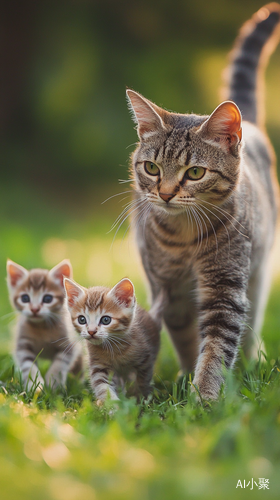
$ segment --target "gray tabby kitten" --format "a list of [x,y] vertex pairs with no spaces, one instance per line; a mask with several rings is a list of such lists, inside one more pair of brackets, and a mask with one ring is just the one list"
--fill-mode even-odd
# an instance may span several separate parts
[[78,347],[70,347],[74,333],[70,321],[67,321],[67,311],[64,304],[65,300],[63,281],[64,276],[72,277],[72,266],[66,259],[49,271],[44,269],[33,269],[29,271],[8,259],[7,264],[7,280],[11,303],[15,309],[19,312],[19,316],[16,331],[16,338],[15,357],[22,374],[23,381],[29,389],[35,388],[42,389],[44,381],[37,365],[37,356],[50,359],[52,363],[45,377],[46,384],[56,388],[60,385],[65,385],[68,371],[71,371],[76,374],[82,371],[82,354]]
[[263,68],[278,39],[279,30],[280,6],[274,3],[261,8],[242,29],[232,55],[228,92],[228,100],[219,105],[210,116],[203,116],[172,113],[160,108],[133,90],[127,90],[129,103],[138,127],[139,143],[132,157],[131,173],[135,190],[134,210],[138,245],[155,302],[161,286],[169,290],[169,301],[164,313],[164,320],[176,348],[183,369],[190,371],[195,368],[194,382],[204,399],[217,399],[223,379],[223,364],[228,369],[233,367],[242,338],[246,355],[252,355],[259,348],[260,334],[269,287],[269,258],[274,236],[277,212],[278,186],[276,178],[274,153],[262,126],[257,95]]
[[[98,400],[103,402],[109,394],[110,400],[118,400],[117,387],[121,381],[128,381],[133,373],[136,377],[134,388],[134,393],[138,398],[140,394],[147,397],[151,389],[150,384],[153,372],[153,368],[160,344],[160,331],[162,319],[162,308],[164,304],[162,291],[157,302],[149,313],[137,305],[133,285],[129,279],[124,278],[111,289],[98,286],[87,289],[65,277],[64,282],[67,298],[67,303],[71,316],[73,324],[79,334],[86,340],[89,357],[90,377],[91,386]],[[110,371],[114,375],[110,381]]]

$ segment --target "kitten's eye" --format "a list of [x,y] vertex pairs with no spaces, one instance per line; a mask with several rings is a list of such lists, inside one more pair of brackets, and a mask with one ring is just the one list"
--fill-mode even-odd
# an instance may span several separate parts
[[30,298],[28,294],[23,294],[21,297],[21,299],[23,303],[27,303],[30,302]]
[[86,316],[80,315],[78,318],[78,320],[79,324],[83,325],[87,323],[87,321],[85,317]]
[[193,167],[189,169],[186,171],[188,178],[192,180],[199,180],[205,175],[206,169],[202,167]]
[[159,167],[154,163],[153,162],[145,161],[144,164],[144,168],[145,170],[149,175],[156,176],[160,173]]
[[103,316],[102,318],[101,316],[100,323],[104,325],[109,325],[111,323],[112,319],[110,316]]
[[43,296],[43,303],[47,303],[48,304],[52,302],[53,298],[53,296],[49,294],[47,294]]

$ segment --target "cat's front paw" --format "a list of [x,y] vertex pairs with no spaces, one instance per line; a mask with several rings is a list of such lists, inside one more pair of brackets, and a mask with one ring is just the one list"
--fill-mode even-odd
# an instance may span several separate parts
[[191,392],[195,394],[197,402],[203,403],[204,400],[209,401],[213,401],[218,399],[219,398],[220,388],[220,384],[217,384],[217,382],[208,380],[206,381],[202,379],[200,379],[200,380],[195,377],[192,384],[191,385]]

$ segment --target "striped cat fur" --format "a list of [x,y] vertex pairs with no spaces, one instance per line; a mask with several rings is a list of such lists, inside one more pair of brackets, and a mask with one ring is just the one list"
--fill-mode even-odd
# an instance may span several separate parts
[[87,289],[66,278],[64,282],[67,298],[67,303],[75,329],[86,341],[89,359],[90,383],[98,401],[103,402],[109,396],[111,400],[118,400],[117,388],[136,377],[134,387],[131,393],[138,397],[142,396],[147,397],[150,392],[150,384],[153,373],[153,368],[159,348],[160,340],[160,333],[164,303],[164,292],[160,293],[158,299],[149,313],[137,305],[133,285],[129,279],[124,278],[111,289],[98,286]]
[[[49,271],[45,269],[33,269],[29,271],[8,259],[7,264],[7,281],[11,303],[19,314],[16,329],[15,359],[21,371],[23,382],[29,390],[42,389],[45,383],[55,389],[60,385],[65,386],[68,371],[77,374],[82,373],[82,351],[75,344],[74,332],[65,307],[65,295],[63,285],[63,276],[72,276],[72,266],[66,259]],[[51,360],[51,364],[44,380],[37,365],[38,356]]]
[[227,93],[229,99],[218,106],[210,116],[171,113],[159,107],[133,90],[127,89],[129,105],[138,128],[139,142],[132,158],[130,171],[136,196],[129,209],[133,214],[138,246],[151,289],[153,302],[163,285],[168,291],[168,303],[164,311],[164,320],[177,351],[183,370],[190,371],[195,369],[194,384],[204,399],[217,399],[223,380],[223,367],[229,369],[233,367],[241,343],[248,356],[256,354],[260,345],[260,334],[270,281],[269,259],[276,226],[278,195],[274,153],[262,126],[262,119],[259,113],[263,96],[259,91],[267,58],[278,40],[279,32],[280,6],[274,2],[261,8],[242,29],[232,54]]

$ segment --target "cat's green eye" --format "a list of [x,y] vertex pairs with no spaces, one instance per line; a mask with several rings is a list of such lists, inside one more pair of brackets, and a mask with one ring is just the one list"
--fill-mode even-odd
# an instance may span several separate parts
[[154,163],[149,161],[145,161],[144,164],[144,168],[145,170],[149,175],[156,176],[160,173],[159,167]]
[[205,175],[206,169],[202,167],[196,167],[196,166],[188,169],[186,173],[187,173],[187,177],[191,180],[199,180]]

